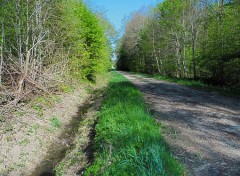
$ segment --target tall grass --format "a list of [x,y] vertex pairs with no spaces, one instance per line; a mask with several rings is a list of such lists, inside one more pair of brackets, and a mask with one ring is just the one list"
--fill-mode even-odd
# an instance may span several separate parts
[[84,175],[124,176],[160,176],[171,175],[175,176],[182,175],[183,169],[181,165],[176,161],[167,148],[161,135],[160,128],[148,111],[144,100],[139,90],[120,74],[113,72],[111,81],[105,95],[105,100],[99,114],[99,120],[96,127],[95,148],[95,154],[94,163],[89,167]]

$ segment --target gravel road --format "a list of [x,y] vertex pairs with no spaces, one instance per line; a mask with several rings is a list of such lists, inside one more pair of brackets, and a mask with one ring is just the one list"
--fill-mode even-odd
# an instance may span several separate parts
[[152,112],[157,120],[162,126],[162,132],[166,141],[170,147],[175,156],[185,165],[188,175],[201,176],[240,176],[240,98],[233,98],[224,96],[214,92],[210,92],[202,91],[179,85],[174,83],[170,83],[125,72],[119,72],[122,74],[141,90]]

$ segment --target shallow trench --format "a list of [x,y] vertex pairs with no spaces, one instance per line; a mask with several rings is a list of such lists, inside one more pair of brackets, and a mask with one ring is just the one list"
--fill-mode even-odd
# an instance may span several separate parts
[[[48,150],[48,154],[39,166],[37,166],[34,172],[29,175],[30,176],[53,176],[56,174],[54,170],[54,169],[62,160],[65,156],[67,151],[71,150],[74,146],[74,141],[76,137],[78,130],[81,126],[81,122],[85,119],[90,118],[88,114],[90,110],[91,111],[95,111],[99,109],[102,98],[100,98],[100,96],[93,95],[81,106],[78,108],[78,112],[76,116],[75,115],[69,123],[69,124],[65,126],[65,131],[64,129],[59,137],[59,141],[61,141],[61,143],[52,143],[50,146]],[[95,128],[96,120],[89,126],[90,130],[89,128],[90,134],[89,132],[88,139],[89,137],[88,143],[85,144],[86,148],[85,148],[84,152],[88,161],[86,161],[89,165],[93,160],[93,142],[95,135]],[[79,172],[81,172],[85,170],[84,166]]]

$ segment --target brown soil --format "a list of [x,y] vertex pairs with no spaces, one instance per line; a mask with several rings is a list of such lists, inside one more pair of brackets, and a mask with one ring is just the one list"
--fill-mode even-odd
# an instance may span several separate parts
[[[15,113],[9,114],[5,121],[1,124],[0,129],[1,134],[0,143],[0,147],[1,151],[0,156],[0,176],[35,175],[33,174],[38,167],[47,163],[49,168],[45,168],[46,171],[51,169],[58,161],[58,155],[53,158],[49,158],[49,153],[53,153],[55,152],[58,154],[64,151],[68,147],[72,137],[71,135],[76,129],[71,130],[65,136],[64,132],[70,128],[67,127],[71,126],[72,122],[81,120],[78,114],[78,107],[82,105],[89,96],[87,92],[82,88],[77,90],[70,94],[64,94],[57,96],[61,102],[56,103],[53,107],[46,107],[42,110],[36,110],[29,105],[15,110]],[[53,117],[57,118],[61,124],[61,126],[57,128],[53,127],[51,120]],[[19,112],[25,113],[23,115]],[[55,147],[58,147],[57,151]]]
[[87,167],[92,164],[94,158],[93,153],[93,145],[95,134],[95,126],[97,121],[97,117],[96,113],[100,107],[102,99],[102,96],[98,95],[93,98],[94,99],[89,99],[88,105],[88,109],[87,113],[83,115],[83,119],[80,124],[78,131],[75,135],[73,143],[73,145],[67,152],[60,162],[55,168],[57,172],[62,174],[62,176],[76,176],[83,175],[84,172]]
[[[53,169],[58,169],[63,175],[70,176],[78,175],[78,172],[91,163],[92,158],[90,150],[91,148],[91,141],[94,134],[93,130],[96,117],[94,115],[100,104],[101,96],[102,91],[107,84],[108,76],[105,76],[95,87],[86,85],[80,86],[78,85],[72,93],[64,93],[54,96],[56,100],[50,105],[46,104],[42,110],[37,109],[34,102],[23,106],[19,105],[19,108],[12,109],[8,114],[0,114],[0,176],[27,176],[54,175]],[[52,120],[54,118],[60,122],[60,126],[56,125]]]
[[162,126],[162,131],[166,140],[175,156],[183,163],[189,175],[200,176],[240,176],[240,99],[223,96],[215,92],[210,92],[202,91],[179,85],[174,83],[170,83],[124,72],[120,72],[142,91],[146,100],[152,109],[151,110],[156,118]]

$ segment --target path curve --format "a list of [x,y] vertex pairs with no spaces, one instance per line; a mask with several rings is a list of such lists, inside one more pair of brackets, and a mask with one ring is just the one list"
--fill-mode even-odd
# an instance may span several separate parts
[[150,106],[153,113],[156,118],[162,125],[162,130],[165,139],[176,157],[184,164],[190,175],[199,176],[240,176],[240,99],[227,97],[215,93],[211,93],[190,88],[173,83],[170,83],[125,72],[120,72],[142,91],[147,102]]

